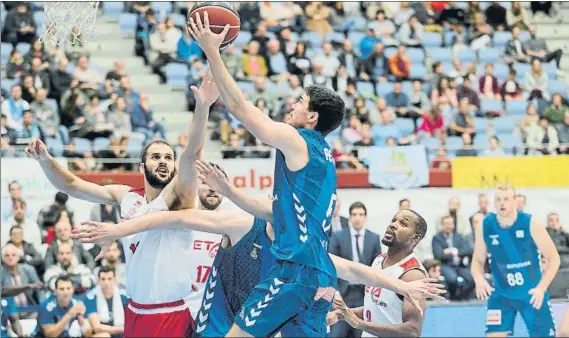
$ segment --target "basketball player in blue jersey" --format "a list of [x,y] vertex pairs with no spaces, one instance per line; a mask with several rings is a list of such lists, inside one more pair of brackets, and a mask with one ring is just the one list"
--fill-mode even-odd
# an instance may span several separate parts
[[[510,185],[502,185],[497,188],[494,202],[497,213],[489,213],[485,218],[482,226],[475,228],[475,246],[472,264],[472,275],[476,284],[476,294],[479,299],[488,299],[486,329],[488,337],[503,337],[513,333],[514,321],[519,311],[532,337],[555,337],[555,326],[552,315],[549,296],[547,290],[558,271],[560,263],[560,257],[544,225],[532,215],[516,210],[515,191]],[[484,269],[488,253],[494,282],[493,288],[484,277]],[[540,270],[540,254],[545,258],[544,271]]]
[[[187,28],[207,56],[212,74],[226,108],[260,141],[277,149],[274,177],[273,207],[260,213],[254,209],[242,208],[258,217],[266,219],[274,216],[275,239],[271,249],[277,260],[277,264],[266,279],[258,284],[246,302],[228,336],[268,336],[280,330],[284,336],[291,337],[302,333],[305,327],[313,328],[320,324],[312,324],[313,311],[327,311],[335,291],[337,278],[335,268],[327,252],[328,238],[327,234],[336,198],[337,177],[331,149],[323,138],[339,126],[344,118],[345,108],[344,103],[337,93],[329,89],[317,86],[310,86],[295,104],[285,123],[275,122],[265,113],[246,100],[239,87],[226,68],[220,54],[220,47],[229,29],[228,24],[219,35],[211,31],[207,11],[201,19],[198,13],[190,18]],[[325,331],[318,330],[312,335],[325,335]]]

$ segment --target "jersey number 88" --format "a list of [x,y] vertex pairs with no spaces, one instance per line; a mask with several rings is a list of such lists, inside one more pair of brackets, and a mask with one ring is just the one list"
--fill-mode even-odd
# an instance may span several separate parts
[[506,276],[508,284],[513,287],[514,286],[520,286],[524,284],[524,280],[522,274],[523,273],[517,272],[515,273],[508,273]]

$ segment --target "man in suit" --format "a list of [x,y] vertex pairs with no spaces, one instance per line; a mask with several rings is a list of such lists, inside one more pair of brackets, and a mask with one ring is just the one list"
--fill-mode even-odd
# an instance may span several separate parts
[[332,227],[331,225],[331,229],[330,238],[334,234],[348,228],[348,222],[349,224],[348,218],[339,215],[340,212],[341,202],[339,198],[336,201],[335,209],[334,209],[331,221]]
[[[365,229],[365,225],[367,218],[367,210],[364,204],[360,202],[354,202],[349,209],[350,217],[348,226],[339,232],[334,233],[330,241],[329,252],[340,257],[370,266],[378,255],[381,254],[381,247],[379,235],[370,231]],[[339,278],[338,283],[339,291],[345,303],[350,307],[358,307],[363,306],[365,289],[363,285],[351,285]],[[360,337],[363,331],[352,328],[347,322],[342,321],[331,327],[331,337]]]
[[433,237],[432,244],[434,258],[441,262],[441,275],[445,278],[447,289],[449,292],[452,300],[460,300],[468,298],[474,287],[474,282],[470,270],[470,266],[473,249],[463,237],[460,233],[454,231],[455,226],[453,217],[449,215],[442,218],[440,228],[442,229]]
[[[458,196],[454,196],[449,199],[448,206],[448,210],[443,214],[437,217],[436,221],[438,225],[442,224],[442,219],[445,217],[450,216],[453,218],[455,226],[453,232],[461,234],[463,237],[471,232],[471,227],[466,216],[461,212],[461,201]],[[438,229],[441,230],[440,225]]]

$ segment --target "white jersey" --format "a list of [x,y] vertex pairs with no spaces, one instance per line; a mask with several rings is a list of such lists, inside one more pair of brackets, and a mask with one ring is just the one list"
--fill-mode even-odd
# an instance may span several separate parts
[[186,300],[193,318],[197,318],[197,315],[202,304],[204,290],[214,259],[216,255],[222,239],[222,235],[197,231],[193,231],[193,239],[191,245],[192,255],[192,259],[188,262],[192,279],[199,289]]
[[[127,294],[135,302],[141,304],[156,304],[172,302],[188,298],[192,292],[192,273],[189,263],[193,258],[193,251],[190,245],[193,239],[193,231],[185,229],[162,229],[142,232],[125,237],[122,242],[126,259]],[[121,213],[121,220],[125,221],[159,211],[167,211],[168,207],[163,197],[163,192],[155,199],[148,204],[143,189],[132,189],[124,195],[120,203]]]
[[[367,322],[371,322],[381,324],[402,324],[403,298],[391,290],[367,285],[365,289],[363,319]],[[382,268],[382,264],[387,254],[380,254],[373,262],[372,267],[376,270],[395,278],[399,279],[405,272],[415,269],[425,270],[413,252],[396,264],[386,268]],[[376,337],[364,331],[361,337]]]

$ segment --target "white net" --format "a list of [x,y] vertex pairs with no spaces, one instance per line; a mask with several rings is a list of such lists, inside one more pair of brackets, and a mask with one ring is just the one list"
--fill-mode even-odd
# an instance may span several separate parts
[[81,1],[59,2],[52,2],[46,1],[44,4],[44,13],[43,34],[41,38],[42,42],[49,42],[59,45],[65,42],[72,44],[79,42],[91,41],[96,39],[96,33],[95,28],[97,16],[98,1]]

